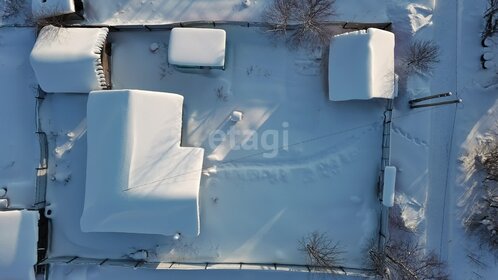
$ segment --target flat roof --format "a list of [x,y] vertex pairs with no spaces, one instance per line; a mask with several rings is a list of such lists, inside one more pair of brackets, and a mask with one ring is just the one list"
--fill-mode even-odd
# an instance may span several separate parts
[[220,29],[198,28],[172,28],[168,49],[168,59],[169,63],[175,65],[195,67],[198,66],[219,67],[223,67],[225,63],[226,33],[225,31]]

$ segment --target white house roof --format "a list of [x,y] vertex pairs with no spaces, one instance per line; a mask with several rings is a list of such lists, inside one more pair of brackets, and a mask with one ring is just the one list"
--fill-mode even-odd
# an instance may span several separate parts
[[394,34],[390,32],[373,28],[369,28],[368,30],[356,31],[335,36],[331,39],[329,57],[329,99],[333,101],[339,101],[359,99],[384,98],[393,99],[395,94],[394,51]]
[[25,280],[35,279],[34,266],[37,261],[38,222],[39,218],[39,212],[23,210],[21,211],[16,210],[14,211],[0,211],[0,279]]
[[197,28],[173,28],[170,35],[168,54],[168,59],[169,63],[174,65],[195,67],[196,66],[223,67],[225,63],[226,33],[224,30],[219,29]]
[[66,14],[75,13],[75,7],[74,0],[32,0],[32,13],[35,18],[42,18],[58,16]]
[[198,196],[203,159],[203,148],[180,147],[181,136],[183,96],[168,93],[132,90],[111,90],[90,92],[87,108],[87,167],[84,209],[80,222],[82,230],[86,232],[117,232],[170,235],[177,233],[195,235],[199,233],[198,222]]
[[108,32],[108,28],[61,28],[53,26],[45,26],[41,30],[31,53],[30,60],[39,84],[45,92],[87,93],[93,90],[105,89],[106,85],[105,77],[101,59],[102,50],[105,43]]

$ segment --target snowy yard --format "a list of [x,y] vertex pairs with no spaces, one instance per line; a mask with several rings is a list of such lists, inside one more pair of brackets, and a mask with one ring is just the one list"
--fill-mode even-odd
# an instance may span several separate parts
[[[328,101],[326,78],[319,52],[292,51],[281,45],[276,45],[257,29],[238,27],[228,27],[227,61],[225,70],[210,70],[180,69],[167,64],[168,31],[141,32],[123,31],[111,33],[112,51],[112,82],[115,89],[135,88],[176,93],[185,96],[182,146],[202,147],[206,150],[200,192],[200,236],[185,236],[178,241],[162,236],[139,236],[128,234],[82,233],[79,224],[83,205],[86,158],[86,94],[60,94],[48,95],[42,112],[53,157],[47,199],[52,210],[53,233],[52,256],[77,256],[109,258],[121,258],[139,249],[149,250],[152,254],[150,260],[204,262],[305,263],[304,255],[298,249],[298,241],[313,231],[327,232],[332,240],[339,242],[345,254],[344,264],[349,267],[364,268],[366,251],[373,241],[377,239],[380,204],[377,198],[377,184],[380,167],[383,116],[386,101],[372,100],[339,103]],[[234,109],[243,112],[243,119],[235,124],[227,120]]]
[[[161,0],[139,1],[118,0],[102,4],[101,0],[85,0],[86,14],[85,13],[86,21],[90,24],[102,23],[109,24],[138,24],[146,22],[150,24],[205,20],[260,21],[260,17],[264,8],[269,2],[269,0],[252,0],[246,1],[230,0]],[[365,22],[384,22],[388,20],[386,12],[386,1],[382,0],[337,0],[337,10],[333,20],[343,20]],[[247,2],[251,5],[246,6],[242,2]]]
[[[257,279],[309,279],[309,274],[284,271],[294,264],[307,264],[306,256],[299,248],[299,241],[313,231],[323,232],[343,250],[342,263],[346,268],[367,268],[368,251],[379,238],[381,207],[378,196],[378,184],[381,167],[383,124],[386,100],[334,102],[329,100],[327,49],[289,49],[283,42],[272,40],[263,29],[220,25],[222,21],[259,22],[268,0],[83,0],[85,18],[78,24],[110,27],[108,39],[112,46],[111,71],[113,89],[136,89],[174,93],[184,97],[181,146],[204,149],[203,166],[198,170],[184,170],[201,176],[198,203],[194,192],[188,213],[198,206],[199,221],[187,221],[199,229],[200,234],[166,235],[83,232],[81,222],[87,186],[87,129],[92,121],[87,119],[88,92],[47,94],[39,116],[49,141],[49,166],[46,216],[51,220],[49,258],[55,262],[57,257],[81,257],[70,264],[51,263],[48,279]],[[487,0],[335,0],[335,14],[323,20],[358,22],[390,22],[396,41],[396,73],[400,75],[399,94],[394,101],[391,131],[391,164],[397,168],[395,204],[391,211],[390,238],[419,244],[426,253],[433,249],[448,266],[449,279],[496,279],[497,261],[463,225],[464,211],[472,206],[473,191],[480,183],[480,178],[461,163],[472,158],[477,144],[495,124],[498,115],[497,78],[498,37],[494,36],[486,48],[479,43]],[[2,86],[0,106],[0,128],[3,133],[0,148],[0,206],[8,202],[8,211],[1,211],[0,244],[0,275],[27,271],[32,279],[38,213],[13,210],[33,207],[36,197],[36,172],[40,154],[36,133],[35,100],[37,81],[28,59],[36,37],[30,1],[0,1],[0,82]],[[217,21],[216,27],[226,30],[226,56],[223,61],[225,69],[187,69],[168,65],[170,30],[127,27],[121,25],[160,25],[189,21]],[[433,73],[403,73],[403,57],[414,40],[433,41],[442,50]],[[95,264],[85,258],[105,260],[134,258],[134,261],[204,263],[193,267],[179,265],[170,270],[135,269]],[[464,103],[421,109],[410,109],[407,101],[411,99],[450,91]],[[140,194],[152,194],[155,183],[176,178],[141,178]],[[163,147],[139,147],[140,154],[159,159]],[[99,191],[97,183],[93,191],[105,208],[108,193]],[[156,220],[158,229],[175,227],[175,220]],[[290,264],[282,267],[259,265],[236,266],[240,263]],[[142,129],[153,136],[162,132],[148,129],[154,122],[148,122]],[[486,53],[488,69],[481,69],[480,56]],[[120,135],[114,134],[104,138],[109,147]],[[234,112],[243,114],[239,122],[230,119]],[[177,107],[160,115],[180,114]],[[237,264],[213,264],[217,269],[206,267],[205,262]],[[22,229],[20,221],[29,222],[29,230]],[[90,72],[101,70],[100,65],[92,65]],[[354,75],[342,83],[356,83]],[[338,279],[357,279],[351,276],[333,276]],[[105,173],[97,162],[93,169]],[[157,199],[148,209],[163,202]],[[92,58],[100,59],[100,53],[94,52]],[[125,223],[133,230],[135,223]],[[158,114],[152,110],[146,116]],[[100,222],[90,216],[90,222]]]
[[0,28],[0,83],[2,87],[0,106],[0,128],[3,140],[0,146],[0,188],[6,188],[10,201],[10,207],[15,208],[32,208],[35,202],[35,183],[36,167],[38,167],[38,147],[35,124],[36,80],[31,69],[28,57],[35,40],[35,30],[31,28]]

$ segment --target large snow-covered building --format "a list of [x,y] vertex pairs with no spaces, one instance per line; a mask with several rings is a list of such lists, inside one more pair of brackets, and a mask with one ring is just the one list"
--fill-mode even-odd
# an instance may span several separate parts
[[391,99],[395,97],[396,93],[394,66],[394,34],[391,32],[373,28],[369,29],[341,34],[333,37],[330,44],[328,77],[329,83],[329,99],[333,101],[358,100],[363,100],[375,98],[382,98]]
[[108,58],[105,53],[104,49],[108,32],[108,28],[63,28],[48,25],[42,28],[31,53],[30,60],[40,87],[46,92],[59,93],[87,93],[93,90],[107,89],[110,84],[110,75],[108,63]]
[[198,219],[198,196],[204,152],[203,148],[181,147],[182,115],[183,97],[176,94],[134,90],[92,91],[89,96],[87,111],[87,162],[84,210],[81,219],[81,229],[86,232],[116,232],[173,235],[177,233],[196,236],[199,232]]

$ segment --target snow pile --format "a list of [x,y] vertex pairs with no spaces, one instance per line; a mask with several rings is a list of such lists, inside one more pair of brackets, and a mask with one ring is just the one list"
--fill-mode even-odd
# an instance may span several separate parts
[[173,28],[170,37],[168,53],[168,59],[169,63],[175,65],[196,67],[199,66],[220,67],[224,67],[225,61],[226,33],[224,30],[219,29],[197,28]]
[[75,7],[74,0],[32,0],[32,13],[35,18],[42,18],[51,17],[74,13],[76,11]]
[[343,34],[333,37],[330,44],[329,63],[329,98],[333,101],[341,101],[359,99],[384,98],[392,99],[395,95],[394,52],[394,33],[373,28],[370,28],[366,31],[357,31]]
[[39,214],[35,211],[23,211],[10,211],[0,212],[0,279],[20,280],[35,279],[33,266],[36,264],[37,258],[38,224]]
[[198,235],[198,215],[197,202],[203,158],[203,149],[180,147],[182,124],[182,115],[183,97],[175,94],[157,92],[130,90],[96,91],[90,93],[87,110],[88,131],[87,136],[88,145],[85,202],[84,209],[81,219],[81,227],[84,232],[119,232],[172,235],[178,232],[189,235]]
[[105,43],[108,32],[108,28],[61,28],[53,26],[45,26],[41,30],[31,54],[31,63],[36,75],[38,82],[43,90],[47,92],[56,92],[85,93],[95,90],[104,89],[107,85],[102,64],[101,57],[102,50]]

